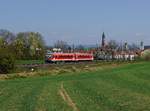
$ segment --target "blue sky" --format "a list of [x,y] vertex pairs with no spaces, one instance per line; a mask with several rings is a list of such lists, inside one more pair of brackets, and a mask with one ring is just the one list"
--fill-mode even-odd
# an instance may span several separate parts
[[145,44],[150,44],[150,0],[0,0],[0,29],[7,29],[11,31],[16,33],[21,31],[36,31],[42,33],[47,44],[52,46],[54,42],[58,40],[62,40],[66,41],[70,44],[98,44],[100,41],[102,32],[104,31],[108,40],[113,39],[117,40],[118,42],[122,42],[126,41],[130,43],[139,43],[142,39]]

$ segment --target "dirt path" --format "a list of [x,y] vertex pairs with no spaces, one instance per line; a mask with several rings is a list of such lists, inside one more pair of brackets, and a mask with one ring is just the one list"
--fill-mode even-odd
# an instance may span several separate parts
[[71,107],[72,107],[73,111],[79,111],[79,110],[76,106],[75,104],[66,91],[63,86],[63,82],[61,85],[61,87],[59,91],[60,96],[61,96],[66,103]]

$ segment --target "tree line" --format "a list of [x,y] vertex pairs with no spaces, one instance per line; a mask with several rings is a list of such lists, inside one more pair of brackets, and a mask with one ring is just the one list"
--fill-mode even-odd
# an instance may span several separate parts
[[1,52],[3,50],[9,50],[9,52],[11,52],[16,59],[43,59],[44,55],[44,51],[45,45],[42,35],[38,32],[20,32],[16,34],[13,33],[7,30],[1,29],[0,32],[0,48]]
[[16,34],[13,33],[7,30],[1,29],[0,32],[0,73],[7,73],[14,69],[15,60],[34,60],[42,59],[44,58],[45,48],[45,44],[42,35],[38,32],[20,32]]

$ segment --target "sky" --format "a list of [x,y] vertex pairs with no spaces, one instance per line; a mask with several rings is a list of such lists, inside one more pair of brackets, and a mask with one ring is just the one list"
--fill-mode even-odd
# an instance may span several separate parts
[[150,45],[150,0],[0,0],[0,29],[6,29],[12,32],[16,33],[21,32],[32,31],[39,32],[42,34],[47,45],[52,45],[58,40],[62,40],[68,42],[68,44],[76,44],[89,45],[100,44],[101,40],[101,36],[104,31],[106,36],[106,41],[111,40],[115,40],[119,42],[123,42],[134,43],[138,44],[143,40],[145,45]]

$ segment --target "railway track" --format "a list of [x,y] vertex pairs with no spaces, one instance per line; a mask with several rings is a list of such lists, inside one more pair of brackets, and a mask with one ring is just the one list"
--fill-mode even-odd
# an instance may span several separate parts
[[63,62],[55,63],[51,63],[37,64],[39,63],[31,64],[25,64],[15,65],[18,67],[24,67],[28,68],[35,67],[42,67],[55,66],[68,65],[82,64],[86,64],[89,63],[87,64],[96,63],[92,61],[82,61],[84,62],[81,61],[79,62]]
[[[49,63],[41,63],[43,64],[40,63],[26,64],[15,65],[18,67],[32,68],[33,67],[43,67],[56,66],[69,65],[73,65],[78,64],[76,65],[81,64],[85,64],[83,65],[91,64],[95,64],[103,62],[113,62],[109,60],[108,61],[100,60],[94,60],[92,61],[85,61],[71,62],[63,62]],[[118,62],[120,61],[115,61]],[[121,61],[124,62],[126,61]]]

